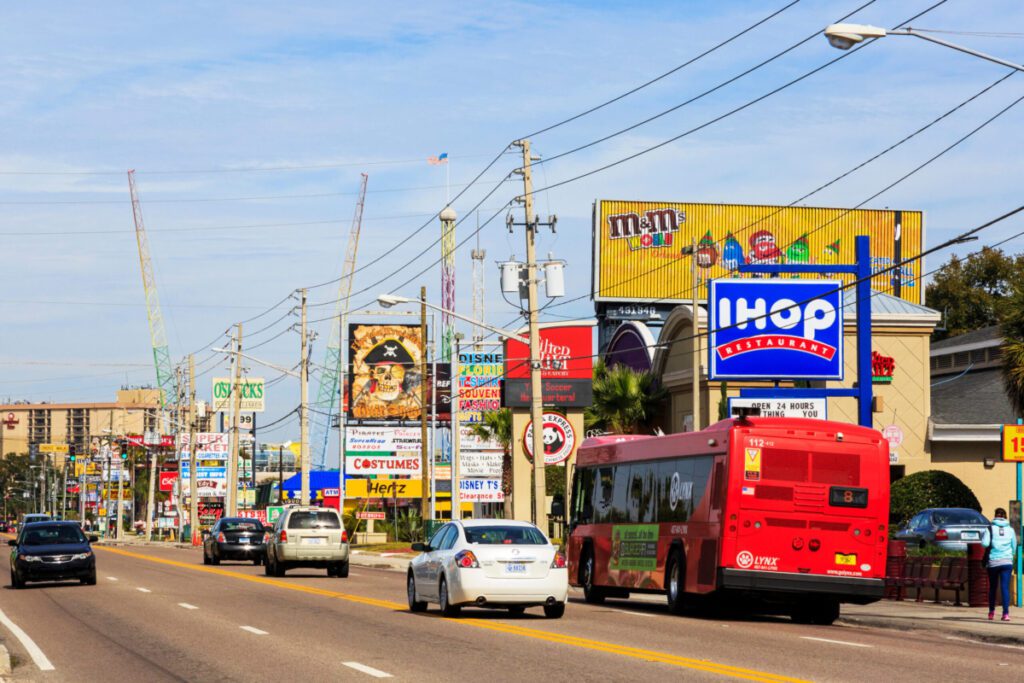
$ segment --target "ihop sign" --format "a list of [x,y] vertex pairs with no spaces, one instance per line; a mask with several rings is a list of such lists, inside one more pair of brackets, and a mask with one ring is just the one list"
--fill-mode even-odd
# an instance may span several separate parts
[[843,350],[842,281],[832,280],[723,279],[710,281],[710,346],[709,379],[765,379],[842,380],[844,371]]

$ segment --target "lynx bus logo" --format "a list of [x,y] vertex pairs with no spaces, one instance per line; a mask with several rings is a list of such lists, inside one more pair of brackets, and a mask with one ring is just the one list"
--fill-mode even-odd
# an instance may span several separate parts
[[778,280],[725,279],[710,281],[710,379],[828,379],[841,380],[843,376],[843,319],[842,282],[830,280]]

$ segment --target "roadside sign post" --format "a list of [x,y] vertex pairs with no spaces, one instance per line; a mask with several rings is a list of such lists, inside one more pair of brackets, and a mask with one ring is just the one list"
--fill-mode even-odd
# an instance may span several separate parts
[[[1024,419],[1018,417],[1016,425],[1004,425],[1002,429],[1002,458],[1004,462],[1015,462],[1016,468],[1016,487],[1015,496],[1018,508],[1024,510],[1022,506],[1022,499],[1024,499],[1024,458]],[[1017,607],[1024,606],[1024,596],[1022,592],[1024,585],[1024,551],[1019,550],[1015,559],[1016,567],[1016,599],[1015,603]],[[1019,544],[1024,534],[1024,519],[1020,519],[1015,530]],[[1024,518],[1024,514],[1019,516]]]

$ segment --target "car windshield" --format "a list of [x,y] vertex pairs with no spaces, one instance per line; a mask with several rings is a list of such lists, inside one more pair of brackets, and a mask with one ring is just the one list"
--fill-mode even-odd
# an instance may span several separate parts
[[952,525],[983,525],[987,523],[986,519],[980,514],[976,512],[968,510],[947,510],[933,513],[933,521],[937,526]]
[[475,526],[465,528],[466,539],[470,543],[492,545],[503,544],[526,545],[546,545],[547,541],[537,529],[531,527],[511,526]]
[[221,525],[221,531],[254,531],[258,532],[263,530],[262,524],[257,520],[222,520]]
[[289,519],[288,524],[288,529],[304,529],[327,528],[335,529],[340,528],[340,521],[338,515],[333,511],[298,511],[293,513]]
[[75,525],[42,525],[26,530],[21,544],[28,546],[38,546],[56,544],[86,543],[86,539],[81,530]]

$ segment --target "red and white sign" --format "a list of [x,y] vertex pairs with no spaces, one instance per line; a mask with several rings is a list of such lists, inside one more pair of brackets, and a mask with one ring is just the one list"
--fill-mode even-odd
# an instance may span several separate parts
[[173,471],[171,472],[159,472],[159,490],[162,492],[170,492],[174,490],[174,483],[178,478],[178,472]]
[[383,511],[364,511],[366,510],[356,512],[356,518],[364,520],[381,520],[386,519],[386,513]]
[[[577,440],[576,434],[569,420],[562,413],[546,412],[543,415],[543,437],[545,461],[545,466],[563,463],[571,456],[575,449]],[[528,458],[532,459],[533,437],[533,425],[532,420],[527,426],[523,436],[525,451]]]
[[159,443],[147,442],[145,435],[130,434],[125,437],[130,446],[134,446],[141,447],[149,445],[158,445],[162,448],[173,448],[175,445],[175,435],[159,435]]
[[902,443],[904,439],[904,434],[902,429],[897,425],[891,425],[886,427],[882,431],[882,435],[889,443],[891,448],[898,448]]
[[[542,379],[592,379],[593,371],[593,328],[589,325],[568,325],[555,327],[542,327],[539,332],[540,336],[540,361],[542,365]],[[505,342],[505,379],[526,379],[530,378],[529,347],[521,342],[507,338]]]
[[459,484],[460,493],[459,491],[460,500],[464,502],[504,502],[504,497],[500,479],[460,479]]
[[236,513],[238,517],[258,519],[263,525],[267,525],[268,523],[266,510],[240,510]]
[[14,412],[8,412],[5,417],[3,423],[8,430],[13,430],[20,421],[16,417]]
[[374,475],[419,475],[421,471],[421,461],[419,453],[400,453],[393,456],[387,456],[379,454],[351,455],[346,457],[346,474],[351,476]]

